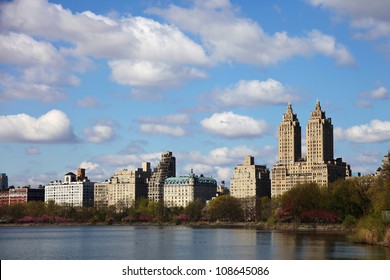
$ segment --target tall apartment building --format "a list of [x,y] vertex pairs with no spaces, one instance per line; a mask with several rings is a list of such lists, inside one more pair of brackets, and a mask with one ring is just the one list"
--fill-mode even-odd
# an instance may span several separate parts
[[316,183],[322,187],[327,187],[329,183],[341,178],[351,176],[351,170],[349,165],[343,162],[341,158],[334,159],[333,125],[330,118],[326,118],[325,112],[321,110],[320,102],[317,100],[314,111],[312,112],[306,128],[306,143],[307,153],[306,158],[301,158],[301,128],[297,116],[293,112],[291,104],[288,104],[287,110],[279,127],[278,136],[278,162],[273,166],[272,173],[272,183],[271,190],[272,196],[280,195],[298,184],[310,182]]
[[78,181],[77,175],[72,172],[65,174],[64,178],[64,182],[60,181],[53,181],[49,184],[45,186],[45,202],[53,201],[57,204],[69,206],[75,206],[92,207],[94,204],[94,183],[89,181],[87,177],[85,177],[85,170],[81,170],[79,169],[77,173],[84,174],[83,181],[80,176]]
[[98,208],[111,206],[124,207],[129,207],[134,205],[136,199],[143,197],[147,198],[148,194],[148,185],[151,175],[150,163],[147,162],[142,163],[142,167],[135,170],[129,170],[125,169],[117,171],[107,182],[95,183],[94,192],[94,199],[95,197],[94,205]]
[[0,173],[0,190],[7,190],[8,188],[8,178],[6,174],[4,173]]
[[245,156],[244,163],[236,166],[234,170],[233,177],[230,182],[230,192],[232,196],[239,199],[246,220],[256,220],[258,217],[259,211],[259,198],[264,196],[271,197],[271,189],[270,172],[265,165],[255,165],[253,156]]
[[202,175],[198,176],[193,173],[193,169],[188,176],[172,177],[166,179],[164,185],[164,203],[166,207],[185,207],[191,202],[196,200],[200,200],[204,203],[208,200],[210,200],[217,195],[217,181],[210,177],[206,177]]
[[148,197],[148,185],[151,175],[150,162],[144,162],[141,168],[131,171],[125,169],[121,171],[116,172],[112,178],[111,176],[111,181],[110,185],[108,189],[108,204],[109,206],[113,205],[120,206],[121,204],[126,207],[134,205],[136,199],[143,197],[146,198]]
[[169,151],[162,154],[161,159],[157,167],[152,173],[151,178],[149,182],[148,195],[149,200],[154,201],[163,201],[164,195],[164,183],[167,178],[176,176],[176,160],[174,156],[173,158],[172,152]]
[[236,165],[233,175],[230,182],[230,191],[231,195],[237,198],[259,197],[266,196],[271,196],[271,189],[270,172],[265,165],[255,165],[254,161],[254,157],[250,156],[246,156],[243,164]]

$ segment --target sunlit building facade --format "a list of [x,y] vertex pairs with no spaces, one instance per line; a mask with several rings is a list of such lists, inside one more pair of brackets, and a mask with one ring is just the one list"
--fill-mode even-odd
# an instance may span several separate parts
[[291,104],[288,104],[287,111],[283,115],[283,119],[279,126],[278,135],[278,162],[272,167],[272,183],[271,190],[272,196],[280,195],[299,184],[311,182],[317,183],[321,187],[327,187],[330,182],[351,176],[351,170],[349,165],[343,162],[341,158],[334,159],[333,125],[330,118],[326,118],[325,112],[321,110],[320,102],[317,101],[306,128],[306,143],[307,155],[303,159],[301,155],[301,128],[296,114],[294,114]]

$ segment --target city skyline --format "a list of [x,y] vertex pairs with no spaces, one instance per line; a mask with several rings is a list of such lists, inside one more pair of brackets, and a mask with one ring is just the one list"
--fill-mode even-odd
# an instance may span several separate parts
[[[46,184],[79,167],[84,168],[92,181],[103,181],[120,169],[136,169],[146,160],[156,167],[163,151],[172,151],[177,161],[177,175],[187,174],[193,168],[197,174],[211,175],[219,181],[232,179],[234,167],[247,155],[255,156],[257,162],[271,168],[278,160],[278,125],[290,101],[304,128],[317,98],[334,125],[334,158],[342,157],[355,173],[369,174],[376,171],[389,148],[390,134],[388,79],[390,44],[390,20],[386,12],[390,9],[390,2],[382,0],[371,3],[303,0],[265,3],[220,0],[210,1],[120,1],[101,3],[95,1],[41,0],[34,1],[16,0],[0,3],[0,155],[0,173],[6,173],[12,186]],[[305,131],[302,131],[302,156],[306,155]]]

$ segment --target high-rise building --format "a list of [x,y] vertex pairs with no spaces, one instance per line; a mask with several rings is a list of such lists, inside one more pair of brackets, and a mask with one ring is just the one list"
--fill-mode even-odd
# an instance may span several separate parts
[[217,190],[217,181],[210,177],[206,177],[202,175],[198,176],[193,173],[192,169],[188,176],[172,177],[166,179],[164,185],[164,203],[166,207],[186,207],[191,201],[199,200],[204,203],[209,200],[216,196]]
[[176,176],[176,160],[174,156],[173,158],[172,152],[167,152],[163,153],[160,161],[157,167],[152,173],[151,178],[149,182],[148,195],[149,200],[154,201],[163,201],[164,195],[164,183],[167,178]]
[[307,153],[306,158],[301,158],[301,141],[300,128],[297,116],[293,112],[291,104],[288,104],[287,110],[279,127],[278,142],[278,162],[273,166],[272,173],[272,183],[271,190],[272,196],[280,195],[298,184],[310,182],[316,183],[321,187],[327,187],[328,183],[351,176],[351,170],[349,165],[343,162],[341,158],[334,159],[333,125],[330,118],[326,118],[325,112],[321,110],[320,102],[317,100],[314,111],[312,112],[306,128],[306,145]]
[[299,121],[295,113],[294,115],[291,103],[289,103],[287,110],[285,114],[283,114],[283,119],[279,127],[278,133],[279,137],[278,141],[278,162],[285,164],[296,161],[301,158],[301,129]]
[[64,175],[64,182],[59,181],[61,180],[53,181],[45,186],[45,202],[53,201],[57,204],[69,206],[75,206],[92,207],[94,204],[94,183],[89,181],[86,176],[83,180],[77,180],[77,176],[72,171]]
[[246,220],[254,220],[258,219],[259,207],[260,205],[259,198],[264,196],[271,197],[271,189],[270,172],[265,165],[255,165],[253,156],[246,156],[243,164],[240,164],[235,167],[233,177],[230,182],[230,192],[232,196],[239,199]]
[[0,173],[0,190],[7,190],[8,188],[8,178],[6,174],[4,173]]
[[111,177],[109,181],[99,183],[95,183],[94,190],[94,205],[98,208],[111,206],[124,207],[126,208],[134,205],[136,199],[143,197],[147,198],[148,194],[148,185],[151,175],[150,162],[144,162],[141,168],[134,170],[123,169],[118,171]]
[[230,182],[230,194],[237,198],[259,197],[266,196],[271,196],[271,189],[270,172],[265,165],[255,165],[254,161],[254,157],[250,156],[246,156],[243,164],[236,165],[234,172],[233,177]]
[[122,206],[127,207],[133,206],[136,200],[137,199],[142,197],[147,198],[148,196],[148,184],[151,176],[150,163],[143,163],[143,168],[139,168],[131,171],[126,169],[116,172],[113,177],[111,177],[110,184],[108,187],[108,206],[114,205],[118,207]]

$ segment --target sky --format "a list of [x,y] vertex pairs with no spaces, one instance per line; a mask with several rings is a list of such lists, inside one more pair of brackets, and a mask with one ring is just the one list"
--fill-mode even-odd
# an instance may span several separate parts
[[127,0],[106,1],[36,0],[0,1],[0,172],[8,175],[9,185],[33,187],[62,179],[64,174],[82,167],[92,181],[105,181],[119,169],[136,169],[146,160],[155,168],[163,151],[172,151],[176,159],[177,175],[187,175],[192,168],[195,174],[203,174],[229,183],[235,166],[242,163],[246,155],[254,155],[256,164],[266,164],[270,170],[277,159],[277,130],[289,101],[299,119],[303,134],[303,150],[305,154],[305,127],[318,99],[334,126],[335,157],[340,157],[351,165],[353,173],[369,174],[375,172],[390,147],[389,80],[390,63],[390,0],[344,0],[245,1],[213,0],[209,1]]

